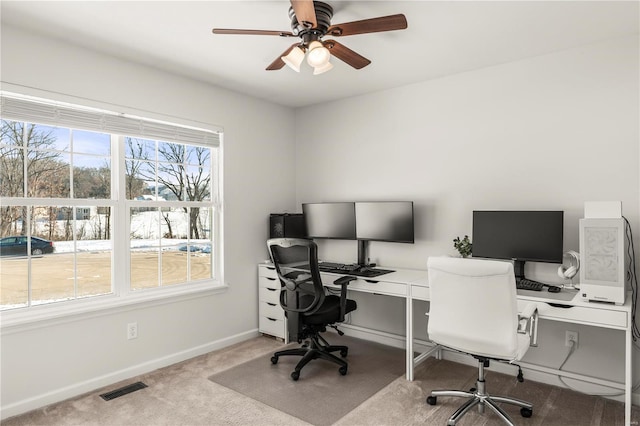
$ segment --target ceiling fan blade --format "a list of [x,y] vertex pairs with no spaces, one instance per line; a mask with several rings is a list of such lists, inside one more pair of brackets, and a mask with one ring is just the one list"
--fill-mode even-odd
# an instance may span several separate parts
[[314,4],[313,5],[313,0],[290,0],[298,22],[306,27],[311,28],[317,27],[317,22]]
[[330,26],[327,31],[327,35],[336,36],[347,36],[368,33],[389,31],[405,29],[407,28],[407,22],[406,17],[402,14],[397,14],[388,16],[368,19],[333,25]]
[[352,50],[348,48],[334,40],[328,40],[323,42],[323,44],[329,51],[332,55],[343,61],[356,69],[360,69],[370,64],[371,61]]
[[272,35],[285,37],[289,37],[294,36],[293,33],[286,31],[257,30],[241,29],[233,29],[213,28],[211,33],[218,34],[222,34],[245,35]]
[[291,51],[292,49],[299,45],[299,43],[294,43],[286,50],[275,59],[266,69],[267,70],[278,70],[284,67],[285,63],[284,62],[281,58],[284,56],[288,55]]

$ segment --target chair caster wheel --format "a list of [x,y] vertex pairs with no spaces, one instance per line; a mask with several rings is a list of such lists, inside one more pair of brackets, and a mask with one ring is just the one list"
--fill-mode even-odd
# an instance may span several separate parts
[[347,356],[348,354],[348,350],[346,349],[344,349],[340,351],[341,358],[342,356],[343,358]]
[[271,358],[271,363],[273,364],[277,364],[278,360],[278,357],[274,356],[272,357]]
[[426,399],[427,404],[432,405],[436,405],[437,401],[437,397],[435,396],[428,396]]
[[346,376],[348,368],[347,366],[343,366],[339,368],[339,373],[344,376],[345,374]]
[[300,373],[299,371],[295,371],[291,373],[291,378],[295,381],[297,381],[299,379]]
[[522,407],[520,411],[522,417],[528,418],[532,416],[533,412],[533,410],[525,407]]

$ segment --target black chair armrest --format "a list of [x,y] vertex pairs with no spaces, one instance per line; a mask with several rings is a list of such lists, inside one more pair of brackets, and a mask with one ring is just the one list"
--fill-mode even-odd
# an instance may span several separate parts
[[334,285],[341,285],[340,302],[340,322],[344,321],[345,316],[346,312],[347,291],[347,287],[351,281],[358,279],[354,276],[342,276],[334,281]]

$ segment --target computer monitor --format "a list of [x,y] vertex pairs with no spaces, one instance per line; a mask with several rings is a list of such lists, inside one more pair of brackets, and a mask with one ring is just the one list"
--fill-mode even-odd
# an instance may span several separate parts
[[302,208],[306,224],[306,234],[308,238],[340,239],[351,240],[356,240],[356,234],[355,207],[355,202],[328,202],[326,203],[308,203],[302,204]]
[[358,240],[358,264],[362,266],[368,266],[368,257],[369,241],[379,241],[403,243],[414,243],[414,225],[413,202],[407,201],[396,201],[392,202],[355,202],[356,236]]
[[406,243],[414,243],[414,230],[413,203],[409,201],[403,201],[401,202],[356,202],[355,206],[356,228],[356,236],[357,240],[379,241]]
[[524,265],[526,261],[553,263],[562,263],[563,247],[563,211],[473,211],[472,257],[515,260],[514,267],[516,279],[524,278]]

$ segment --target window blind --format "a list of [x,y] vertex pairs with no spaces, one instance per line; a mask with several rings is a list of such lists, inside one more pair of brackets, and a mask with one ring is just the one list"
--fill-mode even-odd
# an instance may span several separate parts
[[0,95],[1,106],[0,115],[3,119],[21,121],[107,133],[157,140],[215,147],[220,146],[220,136],[218,132],[132,116],[130,115],[35,98],[24,98],[4,93]]

